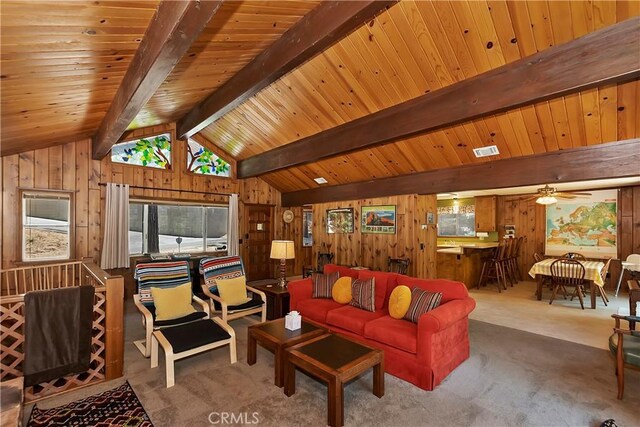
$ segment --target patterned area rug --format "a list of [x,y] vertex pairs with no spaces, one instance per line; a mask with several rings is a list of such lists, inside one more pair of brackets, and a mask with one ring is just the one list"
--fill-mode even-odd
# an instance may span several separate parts
[[30,416],[28,427],[51,426],[94,426],[99,427],[116,426],[139,427],[153,427],[150,419],[131,386],[128,382],[116,388],[60,407],[44,410],[34,407]]

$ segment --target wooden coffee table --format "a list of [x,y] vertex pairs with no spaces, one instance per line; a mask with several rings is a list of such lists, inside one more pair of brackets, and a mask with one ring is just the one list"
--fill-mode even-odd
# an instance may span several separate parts
[[328,426],[339,427],[344,425],[344,384],[373,366],[373,394],[379,398],[384,395],[384,351],[355,342],[343,336],[331,333],[321,336],[291,347],[286,350],[284,393],[288,396],[295,394],[295,369],[297,368],[325,381],[328,386]]
[[261,323],[248,326],[247,364],[252,365],[256,363],[257,355],[257,344],[258,342],[265,348],[274,353],[275,371],[275,377],[274,384],[279,387],[284,387],[284,372],[283,368],[285,355],[284,350],[289,347],[303,342],[327,333],[326,329],[321,326],[309,321],[303,319],[300,329],[293,331],[285,329],[285,319],[281,318]]

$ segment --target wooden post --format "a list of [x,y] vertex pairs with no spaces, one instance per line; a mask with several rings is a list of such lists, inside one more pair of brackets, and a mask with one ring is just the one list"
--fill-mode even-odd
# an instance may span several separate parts
[[106,342],[105,373],[105,379],[109,380],[121,377],[123,373],[124,343],[124,314],[123,310],[124,298],[124,278],[121,276],[111,276],[106,279]]

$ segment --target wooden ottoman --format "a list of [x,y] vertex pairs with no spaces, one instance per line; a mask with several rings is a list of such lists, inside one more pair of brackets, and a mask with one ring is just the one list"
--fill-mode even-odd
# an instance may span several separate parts
[[180,359],[226,345],[230,346],[230,360],[232,364],[237,362],[235,331],[219,317],[211,319],[205,319],[154,331],[151,340],[151,368],[158,367],[158,343],[162,347],[165,354],[166,376],[166,388],[172,387],[175,383],[174,378],[174,362]]

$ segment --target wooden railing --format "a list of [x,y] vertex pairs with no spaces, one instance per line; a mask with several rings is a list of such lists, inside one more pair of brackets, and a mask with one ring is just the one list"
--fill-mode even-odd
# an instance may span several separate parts
[[93,312],[92,351],[89,370],[29,387],[25,388],[25,401],[32,401],[51,396],[74,388],[120,377],[123,371],[123,313],[124,279],[120,276],[111,276],[89,261],[76,261],[67,263],[39,265],[5,270],[0,270],[0,381],[21,376],[24,359],[24,327],[25,323],[24,308],[24,294],[30,291],[51,289],[84,285],[90,285],[95,288]]

